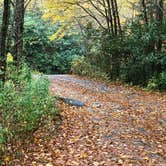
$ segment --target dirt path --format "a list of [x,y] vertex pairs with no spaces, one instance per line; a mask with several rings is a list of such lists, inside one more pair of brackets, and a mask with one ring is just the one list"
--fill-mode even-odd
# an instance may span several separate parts
[[[162,94],[145,92],[120,85],[106,85],[68,75],[60,75],[58,76],[48,76],[51,81],[51,86],[50,88],[52,93],[61,96],[79,100],[85,103],[85,106],[81,108],[70,106],[64,103],[59,103],[62,117],[62,123],[57,134],[52,136],[40,130],[35,133],[34,143],[26,150],[26,154],[24,158],[23,165],[35,165],[39,166],[43,165],[50,166],[114,166],[118,165],[135,166],[139,165],[152,166],[162,166],[166,165],[166,158],[165,154],[166,146],[166,95]],[[43,139],[46,135],[48,139]],[[49,129],[53,128],[48,126]]]

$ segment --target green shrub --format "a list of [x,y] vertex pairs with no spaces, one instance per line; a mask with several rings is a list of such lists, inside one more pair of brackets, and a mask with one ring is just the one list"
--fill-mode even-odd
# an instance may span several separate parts
[[1,85],[0,98],[0,151],[3,151],[5,143],[14,139],[22,137],[27,133],[32,133],[38,128],[41,123],[41,119],[47,116],[47,118],[52,117],[56,114],[55,102],[54,98],[50,96],[49,91],[49,81],[45,78],[41,77],[35,78],[31,77],[31,74],[29,70],[26,65],[23,65],[22,69],[16,73],[19,73],[17,79],[10,74],[10,71],[8,71],[8,77],[11,79],[6,82],[3,88]]
[[158,90],[165,91],[166,89],[166,72],[163,72],[158,75],[160,76],[156,76],[149,80],[147,87],[149,90]]
[[58,28],[58,24],[50,26],[50,22],[45,20],[42,20],[40,15],[35,13],[33,14],[27,13],[25,17],[25,22],[24,43],[24,53],[26,62],[33,70],[37,70],[43,73],[49,74],[56,73],[61,73],[61,74],[70,72],[72,59],[73,59],[75,55],[82,55],[82,47],[80,44],[80,36],[75,34],[65,34],[65,36],[61,39],[57,39],[53,41],[49,41],[49,36],[52,36]]
[[93,78],[99,78],[104,80],[108,80],[108,75],[104,72],[98,67],[94,65],[90,64],[90,62],[84,57],[77,57],[73,60],[72,65],[72,73],[77,74],[83,76],[87,76]]
[[[163,76],[159,76],[166,68],[166,51],[164,45],[166,44],[163,42],[163,45],[161,49],[156,49],[159,41],[165,41],[166,36],[163,30],[159,27],[157,22],[154,21],[148,24],[142,24],[140,17],[136,17],[132,22],[128,23],[123,26],[123,31],[122,36],[114,36],[108,35],[108,33],[104,31],[97,31],[94,26],[89,26],[86,33],[85,43],[88,43],[86,49],[85,55],[86,57],[86,61],[83,61],[82,65],[77,65],[77,72],[80,74],[94,74],[95,72],[86,72],[89,71],[95,71],[91,69],[98,69],[108,75],[110,80],[121,80],[125,82],[129,83],[133,85],[140,85],[146,87],[149,81],[153,76],[158,76],[154,78],[158,80],[157,86],[160,86],[156,89],[163,89],[163,82],[161,86],[159,82],[163,80]],[[80,58],[76,64],[82,61]],[[83,68],[85,70],[78,71]]]

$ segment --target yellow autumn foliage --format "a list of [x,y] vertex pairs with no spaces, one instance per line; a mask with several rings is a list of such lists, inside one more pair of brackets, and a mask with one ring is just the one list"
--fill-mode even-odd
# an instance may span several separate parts
[[[80,4],[86,9],[90,11],[97,17],[102,17],[100,16],[96,16],[99,14],[97,10],[94,8],[90,2],[90,1],[70,0],[45,0],[44,3],[44,13],[43,18],[51,20],[54,25],[54,23],[58,23],[62,26],[50,37],[50,40],[53,40],[60,37],[62,38],[64,35],[64,31],[68,29],[67,27],[71,25],[72,23],[76,21],[76,17],[79,20],[87,14],[79,7],[78,3],[82,3]],[[130,4],[136,3],[140,0],[118,0],[119,12],[121,18],[121,22],[125,22],[126,18],[129,18],[136,15],[136,12],[132,9],[132,5]],[[104,10],[102,6],[100,5],[99,1],[94,0],[93,2],[100,10]],[[105,22],[102,23],[105,24]]]
[[10,62],[8,63],[13,62],[13,57],[11,53],[7,53],[7,62]]

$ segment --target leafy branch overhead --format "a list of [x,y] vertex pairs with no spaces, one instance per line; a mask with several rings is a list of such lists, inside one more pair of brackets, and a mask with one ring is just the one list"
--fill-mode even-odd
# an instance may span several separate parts
[[52,39],[54,39],[59,36],[61,32],[71,24],[75,24],[74,25],[82,23],[82,24],[86,24],[86,21],[93,21],[96,27],[100,27],[101,29],[106,30],[113,34],[114,35],[118,35],[116,34],[121,33],[121,29],[119,13],[118,4],[121,3],[123,4],[124,2],[111,1],[107,0],[102,0],[98,1],[94,0],[83,1],[75,0],[63,0],[59,1],[55,0],[47,0],[45,3],[46,8],[45,11],[43,18],[52,19],[53,23],[58,22],[62,24],[62,28],[54,35]]

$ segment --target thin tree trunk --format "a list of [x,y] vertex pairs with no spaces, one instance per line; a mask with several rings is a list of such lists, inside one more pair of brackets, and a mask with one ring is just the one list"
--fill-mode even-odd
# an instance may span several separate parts
[[146,4],[145,0],[142,0],[142,4],[143,10],[144,20],[146,24],[148,23],[147,10]]
[[122,32],[120,20],[118,8],[117,0],[113,1],[115,2],[115,8],[117,20],[118,30],[119,30],[119,34],[122,35]]
[[[164,7],[163,0],[159,0],[159,4],[158,2],[157,7],[156,20],[158,21],[159,29],[163,30],[162,29],[163,19],[164,13],[163,15],[164,9]],[[157,43],[157,51],[161,51],[162,47],[162,41],[160,38]]]
[[105,18],[107,25],[108,33],[111,34],[110,28],[111,30],[110,25],[110,23],[108,15],[108,10],[106,6],[105,1],[103,0],[102,3],[103,1],[103,5],[105,13]]
[[23,40],[24,24],[24,0],[16,0],[15,11],[15,59],[17,68],[19,68],[21,64],[23,53]]
[[113,15],[114,27],[115,37],[118,33],[117,23],[116,12],[114,0],[111,0],[112,11]]
[[107,4],[108,8],[107,6],[108,10],[107,8],[108,12],[108,21],[110,22],[111,28],[112,36],[114,36],[114,31],[113,20],[112,16],[111,5],[109,0],[107,0]]
[[1,34],[0,49],[0,81],[5,82],[6,64],[6,52],[7,54],[6,47],[6,43],[8,28],[10,13],[10,0],[4,0],[4,5],[3,18],[2,23]]

